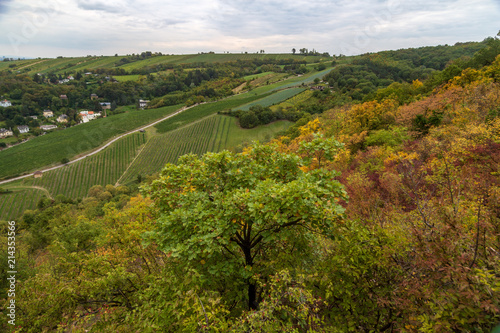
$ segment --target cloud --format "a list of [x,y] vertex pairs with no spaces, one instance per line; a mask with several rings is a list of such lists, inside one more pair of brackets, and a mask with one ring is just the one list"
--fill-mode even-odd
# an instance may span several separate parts
[[129,5],[128,1],[122,0],[102,1],[104,0],[77,0],[77,4],[78,8],[89,11],[101,11],[111,13],[121,13],[125,12]]
[[[167,53],[196,53],[202,51],[255,52],[263,48],[268,52],[290,52],[292,47],[314,49],[323,52],[351,54],[398,48],[449,43],[471,40],[481,40],[498,32],[498,18],[500,14],[500,6],[497,0],[414,0],[410,2],[402,0],[297,0],[289,1],[267,0],[185,0],[181,1],[143,0],[0,0],[0,30],[7,33],[0,34],[0,50],[10,48],[9,33],[15,33],[24,38],[18,46],[21,55],[41,56],[137,53],[147,49]],[[30,23],[36,27],[26,39],[23,34]],[[10,15],[1,15],[8,10]]]
[[13,0],[0,0],[0,15],[4,14],[6,13],[8,9],[8,4]]

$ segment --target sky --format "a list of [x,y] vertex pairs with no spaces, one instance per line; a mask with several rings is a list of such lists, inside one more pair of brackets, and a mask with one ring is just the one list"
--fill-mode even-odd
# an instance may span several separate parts
[[352,55],[385,50],[449,44],[471,41],[481,41],[487,37],[496,35],[500,29],[500,0],[258,0],[125,0],[0,0],[0,56],[17,57],[43,57],[129,54],[149,51],[167,54],[190,54],[204,52],[254,53],[263,50],[267,53],[290,53],[293,48],[297,50],[304,48],[337,55]]

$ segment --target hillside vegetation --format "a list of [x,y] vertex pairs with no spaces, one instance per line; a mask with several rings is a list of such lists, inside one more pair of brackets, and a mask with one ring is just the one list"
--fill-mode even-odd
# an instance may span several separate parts
[[[205,118],[156,132],[139,148],[136,161],[168,162],[158,174],[142,179],[138,192],[135,187],[117,184],[89,188],[86,198],[79,200],[62,196],[39,199],[36,209],[26,211],[18,222],[18,332],[91,331],[99,332],[491,332],[500,321],[500,39],[490,38],[470,57],[446,61],[445,67],[437,68],[421,77],[395,78],[401,67],[393,66],[391,82],[363,92],[360,88],[340,91],[340,86],[322,90],[316,86],[327,86],[317,79],[315,87],[270,107],[260,106],[233,114],[240,122],[245,115],[300,114],[296,122],[268,143],[221,151],[229,139],[223,135],[238,124],[235,117],[216,115],[209,109]],[[174,141],[183,141],[168,152],[184,149],[193,153],[177,158],[181,152],[169,155],[159,148]],[[354,71],[371,71],[379,81],[385,75],[378,66],[354,67]],[[132,179],[139,169],[130,168],[123,180]],[[337,70],[351,65],[353,59],[335,68],[325,79]],[[374,55],[364,55],[370,61],[381,61]],[[2,271],[3,290],[6,290],[6,273]],[[1,261],[7,261],[7,251],[0,252]],[[5,239],[8,223],[1,224]],[[359,89],[362,96],[358,99],[352,93]]]

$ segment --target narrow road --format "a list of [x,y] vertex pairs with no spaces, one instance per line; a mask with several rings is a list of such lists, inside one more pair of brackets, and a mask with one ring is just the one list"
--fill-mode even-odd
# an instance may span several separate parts
[[[58,169],[82,160],[87,157],[91,156],[100,152],[118,140],[132,133],[140,131],[155,125],[182,112],[196,106],[200,104],[196,104],[189,107],[184,107],[178,110],[171,114],[149,124],[139,128],[130,131],[120,135],[107,142],[107,143],[95,150],[77,158],[71,161],[66,164],[63,164],[48,168],[40,170],[39,171],[45,172]],[[29,177],[34,175],[32,173],[6,180],[0,181],[0,185]]]

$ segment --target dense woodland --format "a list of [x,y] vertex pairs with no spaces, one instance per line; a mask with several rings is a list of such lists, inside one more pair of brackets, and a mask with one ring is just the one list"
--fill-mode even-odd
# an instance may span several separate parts
[[[500,321],[500,39],[489,38],[477,49],[460,44],[457,48],[474,54],[453,53],[453,59],[433,57],[432,51],[447,50],[443,47],[385,52],[364,56],[339,66],[325,78],[333,91],[315,91],[310,99],[286,109],[259,108],[250,110],[262,122],[276,113],[304,112],[293,127],[266,145],[255,144],[238,153],[225,151],[198,156],[190,154],[134,187],[94,186],[83,200],[63,197],[41,199],[36,210],[26,211],[19,222],[18,251],[17,332],[330,332],[490,332]],[[130,87],[132,96],[137,93],[135,85],[103,83],[97,92],[107,96],[107,87]],[[32,82],[32,77],[15,77],[13,85]],[[46,89],[76,89],[78,85],[63,87],[46,85]],[[8,223],[3,221],[1,237],[5,238]],[[154,87],[157,77],[140,88]],[[6,265],[6,251],[1,252],[2,265]],[[180,85],[190,83],[186,75]],[[346,73],[354,73],[342,83]]]

